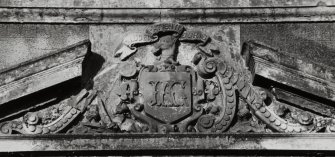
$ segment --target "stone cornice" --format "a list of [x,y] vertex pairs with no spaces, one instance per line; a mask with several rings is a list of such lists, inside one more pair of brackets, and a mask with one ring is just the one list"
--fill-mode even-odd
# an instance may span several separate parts
[[51,0],[53,1],[45,0],[17,0],[13,1],[5,0],[0,1],[0,6],[7,7],[39,7],[43,8],[48,7],[54,7],[77,8],[134,8],[211,8],[234,7],[289,7],[310,6],[325,5],[330,6],[334,6],[335,2],[332,0],[324,0],[320,1],[312,0],[302,0],[288,1],[268,0],[264,1],[254,0],[233,0],[229,1],[213,0],[80,0],[82,1],[76,0]]
[[206,150],[211,151],[235,151],[240,150],[259,151],[258,153],[263,150],[280,151],[285,154],[285,150],[298,151],[305,151],[300,155],[305,155],[313,150],[324,151],[334,150],[335,146],[331,144],[334,140],[334,135],[330,134],[256,134],[245,134],[240,134],[112,134],[90,135],[67,135],[63,134],[59,135],[39,136],[35,135],[5,136],[0,136],[0,152],[24,152],[37,151],[46,153],[47,152],[59,152],[59,150],[70,151],[73,153],[78,153],[84,151],[91,151],[96,153],[100,151],[128,151],[127,153],[134,151],[149,151],[152,153],[155,151],[162,151],[166,150],[170,151],[179,151],[183,150],[194,151]]
[[144,23],[148,24],[160,22],[170,22],[172,21],[185,24],[190,23],[254,23],[277,22],[331,22],[335,20],[335,7],[320,6],[314,7],[311,6],[307,7],[275,7],[271,8],[267,7],[249,8],[170,8],[99,8],[60,8],[20,7],[0,7],[0,23],[49,23],[72,24],[105,24],[128,23]]
[[78,42],[78,43],[48,54],[39,58],[31,60],[15,66],[0,71],[0,103],[2,104],[10,101],[27,95],[40,90],[79,76],[82,74],[82,63],[87,52],[90,44],[89,40]]

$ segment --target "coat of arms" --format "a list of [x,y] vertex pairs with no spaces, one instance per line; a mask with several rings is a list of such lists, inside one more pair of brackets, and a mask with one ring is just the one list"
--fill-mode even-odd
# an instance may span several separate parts
[[[174,132],[214,132],[219,133],[227,131],[236,132],[269,132],[273,131],[284,132],[315,132],[324,128],[329,132],[335,131],[335,120],[331,118],[333,110],[316,109],[312,105],[306,106],[322,114],[320,115],[290,108],[277,101],[269,91],[265,91],[252,85],[253,76],[247,67],[231,59],[227,59],[226,54],[210,37],[201,31],[195,30],[187,30],[183,25],[172,23],[160,23],[151,26],[141,32],[133,33],[124,36],[123,40],[113,54],[118,61],[100,71],[91,82],[74,97],[65,100],[52,108],[48,108],[40,112],[28,112],[21,119],[0,123],[1,134],[21,133],[26,134],[43,134],[63,132],[72,133],[102,133],[135,132],[148,133],[157,132],[161,133]],[[255,50],[255,54],[273,62],[278,62],[275,55],[269,55],[267,51]],[[289,99],[285,90],[275,89],[277,99]],[[196,51],[192,52],[179,51],[182,44],[191,44]],[[307,102],[306,98],[296,97],[296,99],[290,99],[291,103],[302,102]],[[252,65],[255,60],[245,58],[246,63]],[[249,67],[258,69],[259,74],[259,67]],[[315,103],[320,106],[324,105]]]
[[[121,101],[118,103],[128,107],[132,115],[137,119],[143,123],[145,130],[152,132],[170,132],[205,131],[224,131],[233,119],[235,112],[235,106],[236,96],[234,92],[231,92],[227,95],[223,89],[225,87],[215,73],[218,69],[215,65],[221,61],[209,58],[218,52],[218,48],[212,44],[208,44],[209,37],[200,31],[185,31],[184,27],[178,24],[166,23],[162,23],[150,27],[143,33],[137,33],[131,34],[125,37],[123,43],[115,53],[115,56],[120,58],[126,66],[121,73],[119,81],[120,86],[117,89],[117,95]],[[193,65],[183,65],[178,62],[178,46],[179,42],[185,42],[196,43],[199,53],[194,56]],[[136,61],[134,53],[138,53],[136,45],[151,44],[153,45],[151,52],[141,52],[144,53],[152,53],[155,57],[150,64],[144,64]],[[228,98],[230,103],[225,103]],[[204,115],[207,111],[211,114]],[[204,104],[208,105],[204,108]]]

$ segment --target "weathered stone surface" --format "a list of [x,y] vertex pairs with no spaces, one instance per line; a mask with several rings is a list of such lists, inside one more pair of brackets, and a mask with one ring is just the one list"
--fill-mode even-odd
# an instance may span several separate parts
[[[182,0],[122,1],[118,0],[50,1],[42,2],[33,0],[29,1],[0,1],[0,21],[4,25],[2,33],[8,41],[3,45],[7,50],[29,54],[35,50],[29,47],[42,48],[31,56],[13,59],[4,64],[5,68],[0,75],[0,94],[0,111],[0,151],[80,151],[175,150],[185,149],[194,150],[227,151],[244,149],[251,150],[334,150],[333,146],[328,144],[334,138],[332,134],[306,134],[320,132],[331,133],[335,132],[334,79],[333,57],[332,23],[306,24],[295,22],[334,22],[335,16],[332,1],[254,1]],[[242,44],[250,39],[267,43],[254,46],[248,55],[240,55]],[[42,55],[61,46],[65,55],[51,56]],[[82,38],[89,39],[93,46],[87,45],[88,41],[69,48],[67,46]],[[39,35],[39,29],[49,29],[56,38]],[[34,64],[28,65],[29,61],[14,67],[9,64],[23,61],[33,57]],[[76,88],[67,94],[56,84]],[[18,45],[20,50],[7,46],[24,39],[24,43]],[[33,103],[29,99],[39,96],[48,98]],[[90,47],[93,52],[83,61],[84,55]],[[56,87],[62,90],[53,94],[41,93],[55,90]],[[81,75],[82,82],[72,79]],[[36,134],[33,136],[22,136],[14,134]],[[8,144],[17,144],[15,148],[7,147]],[[28,105],[18,105],[28,100]],[[229,134],[229,132],[237,132],[243,134]],[[249,132],[257,132],[263,134],[249,134]],[[286,134],[272,134],[279,131]],[[19,29],[20,33],[12,33]]]
[[[170,134],[166,135],[158,134],[141,134],[143,135],[129,134],[126,135],[118,134],[112,135],[77,135],[73,136],[65,135],[35,136],[24,135],[24,136],[1,137],[0,144],[1,145],[0,152],[29,152],[34,151],[49,152],[62,150],[67,151],[79,152],[82,151],[106,151],[139,150],[143,151],[148,150],[155,151],[159,150],[162,151],[167,150],[171,151],[186,150],[190,151],[203,150],[217,151],[242,150],[253,150],[257,151],[264,150],[269,150],[274,151],[279,150],[306,151],[303,155],[307,155],[313,151],[322,151],[333,150],[335,149],[334,145],[328,144],[333,142],[335,136],[323,134],[297,135],[271,134],[272,135],[256,134],[251,135],[245,134],[199,134]],[[16,145],[16,147],[11,146]]]
[[70,25],[43,25],[21,24],[0,24],[0,46],[1,44],[0,53],[0,69],[7,69],[13,66],[27,61],[33,59],[38,58],[52,51],[66,47],[86,39],[88,39],[88,26]]
[[[247,132],[251,131],[264,132],[269,132],[273,131],[295,133],[324,131],[325,132],[333,132],[332,108],[325,114],[321,111],[309,112],[312,107],[299,105],[293,106],[282,102],[278,102],[264,88],[253,85],[253,72],[260,75],[268,70],[281,70],[286,73],[290,69],[293,79],[289,79],[283,84],[332,100],[328,95],[322,95],[323,90],[317,91],[311,87],[304,86],[299,78],[306,78],[305,81],[318,75],[317,71],[303,69],[305,66],[295,66],[295,60],[306,64],[312,64],[299,59],[281,55],[272,49],[256,44],[249,46],[249,54],[244,53],[244,59],[240,54],[240,28],[235,25],[181,25],[177,23],[159,23],[152,25],[114,25],[90,26],[90,38],[92,42],[91,50],[97,55],[104,58],[100,61],[96,60],[88,60],[82,66],[88,68],[88,73],[97,74],[88,76],[83,72],[85,87],[74,97],[68,98],[65,104],[68,109],[59,115],[58,119],[48,120],[49,124],[42,123],[46,117],[40,116],[43,111],[26,114],[23,118],[1,123],[2,135],[11,134],[17,132],[24,134],[42,134],[57,133],[62,131],[75,134],[84,133],[105,133],[134,132],[144,133],[153,132],[165,133],[172,132],[214,132],[219,133],[227,131]],[[331,71],[322,71],[320,80],[328,83],[332,82]],[[290,105],[291,116],[282,116],[287,111],[279,112],[280,104]],[[76,126],[70,126],[70,122],[76,117],[80,117]],[[326,86],[318,85],[329,90],[333,90],[332,86]],[[238,121],[234,121],[237,110],[239,114]],[[251,63],[249,69],[245,66],[244,62]],[[42,119],[36,122],[28,118]],[[314,64],[317,67],[325,69],[322,65]],[[269,66],[259,66],[258,63],[262,63]],[[39,132],[43,129],[49,130],[49,132]],[[279,77],[284,80],[289,77]],[[232,130],[230,125],[235,125]],[[269,105],[267,99],[271,99]],[[248,61],[251,57],[253,62]]]
[[73,24],[80,23],[85,24],[102,23],[106,24],[131,23],[143,23],[172,22],[172,21],[180,23],[252,23],[275,22],[298,22],[327,21],[329,22],[334,21],[335,17],[333,7],[318,6],[316,7],[307,7],[293,8],[289,7],[269,8],[230,8],[226,9],[218,8],[201,8],[197,9],[191,8],[182,8],[178,9],[168,8],[155,8],[149,9],[127,8],[123,9],[117,8],[90,8],[86,9],[72,8],[29,8],[29,10],[22,8],[0,7],[0,13],[1,17],[0,22],[5,23],[68,23]]
[[161,4],[160,0],[70,0],[66,1],[60,0],[47,1],[39,0],[27,1],[21,0],[11,1],[3,0],[5,1],[1,1],[0,5],[2,6],[9,7],[52,7],[81,8],[148,8],[160,8],[160,4]]
[[[232,0],[228,1],[214,0],[125,0],[76,0],[69,0],[65,1],[61,0],[46,0],[48,1],[40,0],[32,0],[28,1],[22,0],[4,0],[0,2],[0,6],[13,7],[74,7],[81,8],[79,7],[92,8],[154,8],[168,8],[172,7],[179,8],[191,8],[206,7],[210,8],[223,7],[271,7],[278,6],[276,7],[297,6],[316,6],[319,1],[309,0],[286,1],[282,0],[266,0],[262,1],[256,0]],[[323,0],[322,3],[330,6],[335,4],[333,0]]]
[[307,61],[300,58],[300,57],[291,55],[288,53],[277,51],[269,47],[256,43],[251,42],[247,44],[249,47],[245,55],[250,55],[245,57],[250,59],[246,61],[249,65],[251,71],[253,71],[255,75],[258,75],[269,79],[298,89],[318,96],[324,98],[334,101],[335,99],[335,92],[334,73],[335,69],[331,67],[311,61]]
[[[308,61],[313,61],[321,65],[334,66],[335,51],[335,42],[333,38],[335,30],[335,25],[332,23],[283,23],[279,24],[255,24],[241,25],[241,43],[248,42],[246,41],[253,40],[262,43],[276,50],[288,53],[292,56],[300,58],[302,63],[288,63],[291,64],[295,64],[296,67],[301,66],[299,69],[306,71],[319,68],[315,67],[309,67],[312,65],[308,65]],[[280,62],[290,62],[290,60],[283,58]],[[326,68],[327,69],[320,69],[318,73],[330,69]],[[320,77],[324,77],[324,74],[320,74]],[[329,75],[333,75],[331,71]]]
[[3,70],[0,74],[0,103],[2,104],[7,102],[21,97],[62,82],[73,78],[81,75],[82,71],[82,63],[90,45],[89,41],[84,41],[68,47],[45,55],[41,57],[33,59],[24,63]]
[[330,104],[326,104],[320,103],[311,99],[300,96],[293,93],[291,93],[282,89],[276,88],[273,89],[274,94],[279,101],[285,101],[298,106],[305,109],[311,110],[320,114],[323,115],[330,117],[334,117],[335,108],[333,107],[331,103]]
[[[108,25],[90,26],[90,34],[89,36],[92,43],[92,51],[103,56],[106,60],[105,66],[113,64],[120,62],[117,58],[114,57],[114,53],[120,43],[121,43],[124,36],[136,32],[140,32],[144,30],[148,25],[129,25],[123,24],[121,25]],[[223,48],[227,58],[232,57],[236,61],[241,59],[238,54],[240,53],[240,41],[239,43],[240,30],[238,25],[231,25],[227,24],[225,25],[185,25],[190,29],[199,30],[213,37],[213,41],[216,42]],[[192,60],[192,56],[198,51],[195,46],[185,43],[181,43],[179,50],[185,52],[189,53],[182,53],[178,54],[182,64],[189,64]],[[141,61],[148,64],[152,62],[152,56],[148,55],[147,58],[145,58]],[[149,49],[142,48],[138,50],[142,53],[151,49],[151,47],[147,48]]]

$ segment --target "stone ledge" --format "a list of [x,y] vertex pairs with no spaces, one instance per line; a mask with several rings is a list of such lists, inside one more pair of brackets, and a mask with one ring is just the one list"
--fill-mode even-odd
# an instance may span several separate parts
[[44,152],[57,151],[93,151],[116,150],[122,151],[131,150],[214,150],[286,150],[303,151],[301,150],[312,151],[314,150],[319,151],[335,150],[335,145],[332,144],[335,139],[335,134],[106,134],[84,135],[71,135],[61,134],[59,135],[34,135],[0,136],[0,152],[21,152],[40,151]]
[[244,57],[247,58],[247,65],[250,69],[254,75],[258,75],[276,82],[287,85],[305,92],[333,101],[335,100],[335,92],[334,71],[335,71],[334,67],[327,66],[321,63],[318,63],[304,59],[303,57],[297,56],[293,54],[282,52],[274,49],[268,46],[252,42],[250,42],[246,45],[251,46],[243,52]]
[[97,23],[101,24],[134,23],[144,23],[148,24],[160,22],[170,22],[172,21],[180,23],[211,23],[215,24],[222,23],[253,23],[276,22],[310,22],[335,21],[335,7],[320,6],[316,7],[297,7],[257,8],[176,8],[172,9],[156,8],[144,8],[140,9],[136,8],[131,9],[127,8],[122,9],[118,8],[47,8],[25,7],[0,7],[0,23],[55,23],[84,24]]
[[178,8],[197,8],[201,7],[208,8],[233,7],[268,7],[307,6],[315,6],[321,4],[329,6],[335,5],[335,2],[332,0],[324,0],[320,1],[306,0],[284,1],[272,0],[258,1],[260,0],[233,0],[229,1],[215,0],[79,0],[81,1],[75,0],[51,0],[53,1],[45,0],[17,0],[13,1],[9,0],[2,0],[0,3],[1,6],[12,7],[70,7],[74,8],[78,7],[97,8],[160,8],[169,8],[173,7]]
[[52,52],[43,56],[6,69],[0,70],[0,104],[2,104],[10,101],[24,96],[45,88],[49,87],[67,80],[80,76],[82,73],[82,63],[86,54],[88,51],[90,43],[88,40],[83,41],[60,50]]

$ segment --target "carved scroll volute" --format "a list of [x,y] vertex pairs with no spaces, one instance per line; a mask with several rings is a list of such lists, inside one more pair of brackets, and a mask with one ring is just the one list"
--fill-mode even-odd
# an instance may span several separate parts
[[30,134],[53,134],[58,133],[62,131],[75,119],[80,115],[80,111],[76,108],[70,106],[64,105],[60,105],[59,107],[51,108],[45,111],[41,112],[29,112],[22,117],[21,119],[13,121],[5,122],[1,123],[1,135],[8,135],[13,133]]

